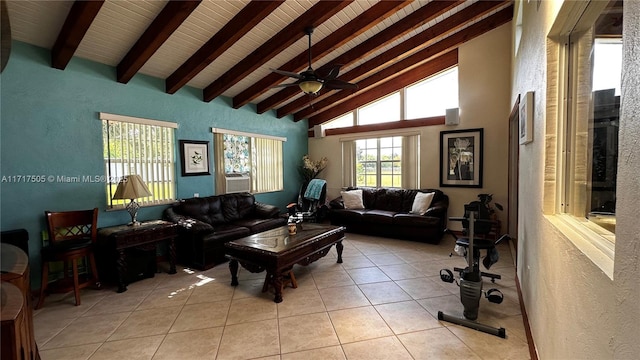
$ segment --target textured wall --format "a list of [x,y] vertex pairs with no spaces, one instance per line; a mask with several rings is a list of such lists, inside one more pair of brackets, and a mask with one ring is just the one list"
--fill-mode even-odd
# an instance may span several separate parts
[[624,41],[622,92],[623,103],[621,110],[621,120],[619,134],[619,154],[617,193],[621,194],[616,204],[617,220],[616,236],[617,238],[614,271],[616,310],[615,316],[616,324],[614,358],[619,359],[637,358],[640,351],[640,275],[640,223],[638,219],[638,203],[640,191],[640,74],[640,14],[640,1],[626,1],[624,5],[624,12],[623,43]]
[[[297,196],[299,185],[297,167],[301,162],[301,156],[307,152],[306,122],[294,122],[289,118],[277,119],[272,113],[257,115],[252,105],[235,110],[230,105],[230,99],[219,98],[207,104],[201,100],[201,91],[186,87],[172,95],[164,93],[164,81],[139,74],[128,84],[117,84],[113,68],[74,57],[65,71],[50,68],[50,51],[14,41],[10,61],[1,76],[1,175],[104,176],[101,122],[98,118],[98,112],[103,112],[177,122],[179,127],[176,131],[176,141],[182,139],[210,141],[211,151],[213,138],[210,128],[217,127],[287,137],[288,141],[284,143],[285,191],[258,195],[259,200],[276,205],[282,209]],[[38,274],[41,231],[45,229],[43,210],[67,210],[100,207],[99,226],[127,223],[131,219],[126,211],[105,212],[106,197],[103,183],[13,183],[5,182],[0,184],[1,212],[1,229],[26,228],[29,232],[33,273]],[[214,176],[180,177],[180,163],[176,165],[178,199],[192,197],[195,192],[205,197],[214,193]],[[165,205],[140,209],[139,220],[160,218]],[[34,275],[34,287],[40,283],[39,275]],[[176,147],[176,158],[180,154]]]
[[640,291],[638,285],[638,237],[637,204],[640,199],[638,183],[638,167],[639,163],[637,146],[640,126],[638,126],[638,37],[638,2],[625,2],[625,17],[630,12],[635,12],[635,20],[625,19],[625,33],[632,27],[636,33],[632,36],[636,45],[626,39],[627,59],[624,66],[626,91],[623,96],[619,151],[621,155],[618,166],[618,195],[617,216],[614,280],[575,245],[580,237],[575,234],[570,238],[559,230],[553,216],[544,216],[554,212],[555,164],[545,154],[554,154],[556,141],[556,120],[548,114],[555,114],[557,104],[554,103],[555,84],[546,80],[554,78],[558,59],[553,49],[553,41],[547,38],[553,24],[566,22],[563,16],[558,14],[563,1],[520,2],[524,6],[522,41],[514,59],[512,99],[527,91],[535,91],[534,142],[520,147],[518,274],[536,348],[541,359],[581,359],[636,358],[638,352]]

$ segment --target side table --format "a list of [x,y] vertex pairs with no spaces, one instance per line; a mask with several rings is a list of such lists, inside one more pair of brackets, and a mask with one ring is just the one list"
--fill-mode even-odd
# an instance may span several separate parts
[[98,241],[99,253],[103,255],[112,255],[115,251],[115,256],[106,256],[101,256],[107,264],[102,268],[112,268],[113,263],[109,264],[115,258],[115,267],[117,272],[118,294],[127,290],[127,262],[125,250],[133,248],[143,250],[155,250],[156,245],[161,242],[168,240],[169,244],[169,257],[170,267],[169,274],[176,274],[175,258],[176,254],[175,249],[175,239],[177,236],[177,225],[171,222],[160,220],[155,220],[141,223],[135,226],[129,225],[121,225],[102,228],[98,230]]

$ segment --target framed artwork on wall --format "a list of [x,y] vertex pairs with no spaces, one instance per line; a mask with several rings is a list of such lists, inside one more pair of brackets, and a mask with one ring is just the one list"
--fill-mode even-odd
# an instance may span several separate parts
[[182,176],[210,175],[209,160],[209,141],[181,140],[179,142],[180,146],[181,164]]
[[482,187],[483,155],[483,128],[474,129],[447,131],[440,131],[440,187],[461,187],[478,188]]
[[533,116],[534,94],[533,92],[527,92],[522,96],[519,107],[519,144],[525,144],[529,143],[533,141]]

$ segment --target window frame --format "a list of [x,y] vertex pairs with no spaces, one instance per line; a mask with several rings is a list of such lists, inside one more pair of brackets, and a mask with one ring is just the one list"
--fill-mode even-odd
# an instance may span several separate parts
[[591,27],[592,23],[585,22],[585,18],[590,18],[600,13],[589,6],[595,6],[600,2],[578,3],[563,3],[549,34],[547,40],[548,51],[547,62],[547,85],[546,124],[545,128],[547,141],[552,146],[547,146],[545,152],[545,178],[555,183],[553,187],[545,186],[543,209],[545,218],[611,279],[613,279],[615,248],[615,242],[610,239],[612,233],[589,221],[565,212],[564,203],[567,199],[569,190],[568,185],[571,179],[569,172],[572,163],[569,158],[574,140],[572,136],[573,102],[572,95],[577,93],[570,71],[575,71],[575,66],[571,67],[569,62],[576,56],[570,57],[569,35],[573,31]]
[[[356,186],[375,187],[402,188],[402,168],[403,136],[383,136],[381,137],[365,138],[356,140],[356,149],[358,148],[357,141],[363,141],[368,142],[375,139],[376,147],[375,146],[376,155],[376,161],[359,161],[356,157],[355,164],[357,169],[358,164],[367,163],[375,163],[376,172],[375,173],[376,185],[370,185],[366,184],[367,173],[364,174],[365,180],[365,185],[358,184],[358,174],[356,169]],[[400,153],[400,160],[382,160],[382,143],[383,139],[389,139],[392,143],[392,147],[383,147],[386,149],[390,148],[393,149],[399,149]],[[383,174],[383,163],[391,163],[392,173],[390,174]],[[383,175],[387,176],[391,176],[392,181],[392,186],[383,186]],[[393,171],[395,168],[394,164],[399,164],[400,170],[400,174],[394,174]],[[395,186],[394,176],[400,176],[399,184]],[[398,140],[394,139],[399,137],[400,145],[396,146],[395,142]],[[374,148],[365,147],[364,150],[371,150]]]
[[[215,187],[214,189],[215,193],[220,194],[226,193],[225,184],[225,177],[227,173],[225,167],[224,143],[220,143],[217,138],[218,134],[221,138],[225,135],[231,135],[248,137],[249,149],[249,172],[242,172],[249,177],[251,182],[251,187],[250,192],[254,194],[284,191],[284,144],[287,140],[287,137],[282,137],[267,135],[217,128],[210,128],[214,138],[214,156],[216,167]],[[265,150],[257,150],[256,146],[270,146],[272,140],[280,143],[275,155],[279,155],[280,159],[276,163],[277,167],[264,170],[256,169],[257,165],[265,161],[259,157],[265,155]],[[265,181],[259,177],[269,176],[270,178],[274,176],[275,171],[276,184],[268,188],[264,187]]]
[[[172,204],[177,200],[176,156],[175,149],[176,149],[175,130],[179,125],[173,122],[134,117],[100,112],[99,117],[103,131],[104,126],[109,127],[109,123],[129,124],[126,126],[148,126],[159,127],[165,129],[170,129],[170,136],[162,141],[168,141],[168,144],[164,144],[161,154],[165,156],[162,161],[167,162],[168,169],[161,172],[168,175],[168,179],[161,178],[159,181],[168,183],[168,196],[158,199],[153,185],[149,185],[149,181],[154,182],[154,179],[148,180],[149,173],[153,173],[156,169],[147,167],[146,171],[136,174],[141,176],[154,195],[136,200],[141,207],[145,207]],[[112,211],[125,209],[126,201],[122,200],[113,200],[112,196],[119,181],[120,177],[111,173],[111,166],[113,159],[110,155],[109,139],[104,137],[104,131],[103,134],[103,155],[108,156],[104,159],[105,165],[105,179],[106,211]],[[122,177],[132,174],[126,172],[124,162],[122,168]]]
[[[428,77],[414,83],[406,86],[399,90],[386,95],[385,96],[363,105],[347,113],[341,115],[322,124],[323,129],[334,129],[345,128],[343,127],[335,127],[330,125],[333,121],[344,118],[349,114],[351,114],[353,118],[353,126],[366,126],[370,124],[363,125],[360,121],[360,110],[370,106],[379,101],[384,100],[399,93],[399,102],[400,110],[399,108],[400,119],[393,119],[384,122],[370,123],[373,124],[382,124],[390,122],[403,121],[413,121],[428,118],[414,118],[408,119],[406,113],[407,115],[408,102],[407,89],[427,81],[435,79],[457,68],[458,78],[458,92],[457,96],[459,108],[459,93],[460,89],[459,84],[459,64],[455,64],[455,65],[434,74]],[[437,116],[446,116],[444,114]]]

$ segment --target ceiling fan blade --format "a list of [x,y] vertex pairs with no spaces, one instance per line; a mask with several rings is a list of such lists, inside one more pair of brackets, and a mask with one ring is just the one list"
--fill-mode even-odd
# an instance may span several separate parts
[[282,88],[295,86],[299,86],[298,82],[294,82],[296,83],[290,83],[274,85],[269,88]]
[[337,79],[329,79],[324,82],[324,87],[330,89],[358,89],[358,85],[353,83],[351,83]]
[[287,71],[276,69],[270,69],[271,71],[276,73],[298,79],[302,78],[301,77],[301,75],[297,73]]
[[328,80],[336,79],[339,73],[342,64],[336,64],[330,69],[326,75],[322,77],[323,79]]

